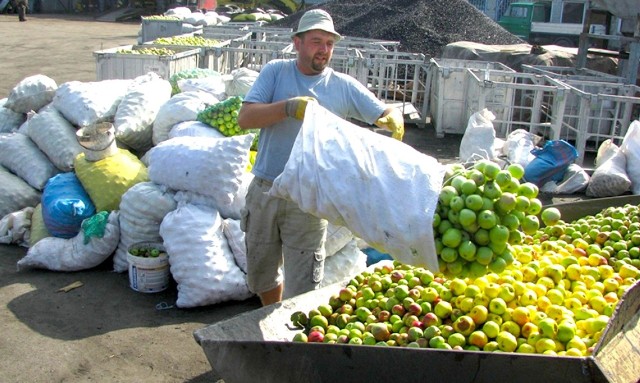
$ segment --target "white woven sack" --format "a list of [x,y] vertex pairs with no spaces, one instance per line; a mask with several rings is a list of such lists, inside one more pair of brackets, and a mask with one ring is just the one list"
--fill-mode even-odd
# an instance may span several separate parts
[[181,79],[177,81],[177,85],[181,92],[194,91],[200,91],[208,93],[214,96],[220,101],[225,100],[227,96],[225,92],[225,83],[223,79],[223,76],[216,72],[214,75],[198,78]]
[[621,195],[630,190],[631,182],[626,172],[626,156],[622,150],[618,149],[616,153],[598,166],[594,171],[590,179],[586,189],[586,195],[592,197],[609,197]]
[[626,171],[632,183],[632,192],[636,195],[640,194],[640,120],[636,120],[631,123],[620,147],[626,157]]
[[205,15],[199,12],[192,12],[192,13],[184,17],[183,20],[185,22],[194,25],[202,25],[202,26],[206,25]]
[[351,231],[347,227],[335,225],[331,223],[328,223],[327,228],[327,232],[325,244],[326,257],[330,257],[334,255],[346,246],[354,237]]
[[5,215],[0,220],[0,243],[7,244],[14,244],[28,247],[30,237],[31,217],[35,207],[26,207],[22,209]]
[[0,164],[21,178],[34,188],[41,191],[49,179],[60,172],[50,160],[27,135],[19,133],[0,134]]
[[26,119],[25,114],[16,112],[12,110],[5,106],[7,99],[8,98],[0,99],[0,133],[5,133],[14,132],[18,130],[22,124]]
[[124,272],[128,270],[127,254],[130,246],[142,242],[162,242],[159,232],[160,225],[165,215],[177,207],[173,197],[173,192],[164,187],[151,182],[142,182],[133,186],[124,193],[119,206],[120,216],[120,241],[114,256],[114,272]]
[[149,74],[136,78],[118,106],[114,119],[114,125],[118,141],[137,151],[146,151],[153,145],[152,138],[152,129],[153,123],[160,109],[171,97],[171,86],[169,82],[159,77],[156,73],[150,72]]
[[246,274],[247,272],[246,247],[245,240],[245,233],[241,230],[240,220],[236,219],[224,219],[223,224],[223,232],[233,254],[236,265]]
[[149,151],[149,179],[158,184],[165,185],[174,190],[178,191],[182,190],[196,192],[213,198],[217,206],[224,206],[232,203],[240,188],[242,177],[249,163],[249,151],[254,135],[249,134],[219,139],[205,137],[178,137],[162,142]]
[[30,111],[37,111],[44,106],[51,102],[58,87],[56,82],[52,79],[44,75],[39,74],[27,77],[18,83],[11,91],[5,107],[19,113],[26,113]]
[[26,256],[17,262],[18,270],[24,270],[32,268],[45,269],[56,271],[76,271],[89,269],[98,266],[110,256],[117,246],[119,240],[118,211],[113,211],[109,215],[103,238],[92,237],[85,245],[84,231],[80,231],[75,237],[67,239],[52,237],[43,238],[29,249]]
[[207,93],[199,91],[193,91],[189,92],[182,92],[175,95],[160,107],[152,128],[152,139],[154,146],[163,141],[167,140],[169,132],[175,124],[185,121],[192,121],[197,120],[198,113],[204,110],[208,105],[212,105],[218,102],[217,98]]
[[255,82],[259,73],[256,71],[246,68],[241,68],[231,71],[231,78],[227,80],[225,84],[227,96],[240,96],[244,97]]
[[72,81],[62,84],[57,90],[53,100],[54,105],[68,121],[80,128],[100,122],[109,121],[113,121],[117,108],[127,91],[133,80],[112,79],[95,82],[88,82]]
[[19,177],[12,173],[2,166],[0,166],[0,218],[15,211],[28,207],[35,207],[40,201],[41,197],[41,193],[35,189]]
[[224,138],[225,136],[218,130],[214,128],[209,125],[199,121],[185,121],[177,124],[172,127],[168,135],[169,139],[177,137],[189,136],[192,137],[203,137]]
[[271,195],[295,201],[303,211],[325,219],[334,224],[348,227],[354,235],[364,240],[373,247],[392,256],[403,263],[426,267],[437,272],[438,265],[433,236],[432,222],[445,169],[437,160],[424,154],[397,140],[356,126],[336,116],[316,103],[310,103],[307,107],[303,124],[283,173],[277,177],[270,191]]
[[75,127],[63,117],[51,103],[42,109],[29,119],[27,133],[33,141],[47,156],[58,169],[63,172],[69,172],[73,170],[74,159],[78,154],[82,153],[83,149],[78,142]]
[[246,276],[236,264],[232,253],[222,229],[222,219],[215,209],[188,204],[184,204],[166,215],[160,227],[160,233],[164,241],[164,245],[169,256],[171,274],[177,283],[178,297],[176,303],[178,307],[184,308],[210,305],[233,300],[244,300],[252,296],[246,283]]
[[241,219],[241,212],[245,205],[248,188],[254,177],[253,173],[245,172],[240,179],[240,185],[238,190],[230,204],[221,204],[216,197],[205,195],[190,191],[180,190],[175,193],[175,199],[177,203],[183,202],[212,207],[219,211],[222,218]]
[[320,283],[319,288],[340,282],[344,282],[363,272],[367,267],[367,255],[358,248],[356,239],[351,239],[346,245],[332,256],[326,259],[324,263],[324,275],[323,279]]
[[482,111],[476,112],[469,118],[466,129],[460,142],[459,153],[460,162],[472,161],[479,158],[492,159],[496,157],[495,152],[495,142],[496,138],[495,131],[492,121],[496,118],[494,114],[485,108]]

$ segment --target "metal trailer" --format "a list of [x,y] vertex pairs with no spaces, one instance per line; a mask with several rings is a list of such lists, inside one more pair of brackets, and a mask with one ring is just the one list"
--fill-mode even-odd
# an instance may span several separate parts
[[[292,342],[293,336],[301,330],[291,327],[290,315],[296,311],[310,312],[344,286],[345,282],[339,283],[239,315],[195,331],[194,338],[201,347],[213,369],[226,383],[255,381],[266,382],[363,382],[367,381],[480,383],[507,382],[640,382],[640,370],[637,365],[640,360],[640,283],[636,283],[620,300],[612,317],[589,357],[566,357],[535,354],[503,353],[370,346],[360,345]],[[588,200],[554,205],[568,222],[587,215],[594,215],[606,207],[640,203],[639,195]]]
[[464,134],[468,122],[467,111],[467,90],[468,74],[467,69],[473,69],[483,72],[481,78],[491,81],[507,81],[515,71],[502,63],[496,62],[468,60],[431,58],[429,64],[430,79],[427,90],[428,100],[426,109],[430,117],[431,122],[435,128],[437,137],[444,137],[444,133],[457,134]]
[[132,79],[150,72],[154,72],[167,81],[173,75],[181,71],[198,68],[201,50],[187,47],[182,47],[172,48],[175,54],[163,56],[158,55],[142,54],[120,53],[124,51],[136,50],[149,47],[144,45],[128,45],[93,52],[96,59],[96,75],[97,81],[112,79]]
[[553,80],[568,87],[569,91],[566,95],[565,108],[563,114],[561,131],[558,137],[567,140],[575,140],[575,146],[579,154],[576,163],[582,164],[586,150],[596,152],[600,146],[605,140],[610,139],[617,145],[621,143],[632,121],[640,118],[640,87],[631,84],[569,79]]

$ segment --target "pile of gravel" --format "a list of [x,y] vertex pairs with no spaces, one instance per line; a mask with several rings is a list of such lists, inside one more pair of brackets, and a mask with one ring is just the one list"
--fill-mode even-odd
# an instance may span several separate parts
[[[468,41],[482,44],[493,45],[522,44],[523,41],[504,29],[465,0],[335,0],[305,10],[316,8],[324,9],[332,15],[336,30],[342,34],[348,36],[398,41],[401,43],[400,51],[424,54],[433,57],[440,57],[443,49],[447,44],[460,41]],[[270,25],[297,28],[298,22],[304,11],[300,11]]]

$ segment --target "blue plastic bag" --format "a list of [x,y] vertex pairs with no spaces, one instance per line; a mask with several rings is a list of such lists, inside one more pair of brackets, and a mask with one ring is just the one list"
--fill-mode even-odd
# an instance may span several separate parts
[[537,148],[530,151],[535,157],[525,168],[525,173],[524,177],[525,181],[533,183],[540,187],[550,181],[554,181],[558,182],[562,180],[565,172],[569,165],[574,162],[578,155],[577,150],[569,143],[563,140],[551,140],[546,142],[543,148]]
[[61,173],[49,179],[43,191],[42,198],[42,214],[44,223],[48,231],[52,236],[66,239],[74,237],[78,234],[81,228],[82,221],[92,216],[96,213],[96,209],[88,194],[76,176],[72,171],[67,173]]

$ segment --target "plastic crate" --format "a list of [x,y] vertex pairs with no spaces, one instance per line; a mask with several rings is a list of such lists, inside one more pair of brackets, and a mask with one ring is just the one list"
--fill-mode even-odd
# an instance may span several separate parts
[[266,63],[274,59],[281,58],[281,53],[278,51],[270,51],[262,49],[236,48],[229,46],[212,50],[212,55],[209,59],[209,63],[213,66],[209,68],[218,72],[227,74],[236,69],[244,67],[259,72]]
[[567,79],[554,81],[569,87],[569,91],[566,96],[566,101],[563,113],[562,128],[558,136],[569,141],[575,141],[575,146],[579,153],[577,163],[581,164],[587,151],[596,152],[600,146],[605,140],[610,139],[617,145],[621,144],[629,126],[633,120],[640,118],[640,87],[635,85],[609,82]]
[[202,35],[205,38],[212,39],[230,41],[230,46],[238,48],[245,47],[244,43],[251,40],[251,32],[245,29],[239,29],[224,27],[212,26],[214,27],[204,27]]
[[482,72],[482,77],[489,80],[504,81],[515,71],[503,64],[498,62],[452,59],[436,59],[432,58],[429,63],[429,73],[430,77],[428,91],[428,103],[426,107],[436,132],[436,137],[443,137],[445,133],[454,134],[464,134],[468,121],[466,110],[467,94],[468,69],[474,69]]
[[178,19],[174,20],[162,20],[142,18],[141,29],[141,43],[152,41],[160,37],[169,37],[183,34],[183,21]]
[[472,114],[486,108],[497,116],[493,123],[497,137],[506,138],[510,132],[516,129],[524,129],[534,133],[548,130],[551,139],[560,139],[566,100],[569,91],[569,87],[546,76],[523,73],[507,73],[499,80],[490,78],[490,72],[482,71],[475,69],[468,69],[467,95],[466,108],[464,116],[468,121]]
[[[233,42],[230,40],[221,40],[202,36],[203,38],[215,40],[218,42],[215,44],[204,46],[161,44],[156,43],[155,40],[151,42],[145,43],[144,46],[158,47],[162,48],[163,47],[168,49],[177,50],[187,48],[194,49],[198,49],[199,53],[198,66],[204,69],[211,68],[215,65],[211,62],[215,56],[215,49],[220,48],[224,46],[230,46]],[[180,35],[183,36],[189,36],[187,35]]]
[[122,50],[134,50],[149,47],[144,45],[127,45],[94,52],[94,56],[96,59],[96,76],[98,81],[109,79],[131,79],[150,72],[154,72],[164,79],[168,80],[172,75],[184,70],[193,69],[198,67],[199,58],[201,50],[189,48],[178,48],[172,49],[175,54],[165,56],[141,54],[119,53]]
[[626,78],[586,68],[581,68],[558,66],[533,65],[523,64],[522,67],[522,72],[527,73],[546,75],[555,79],[562,80],[573,80],[596,81],[600,81],[618,83],[626,83]]

